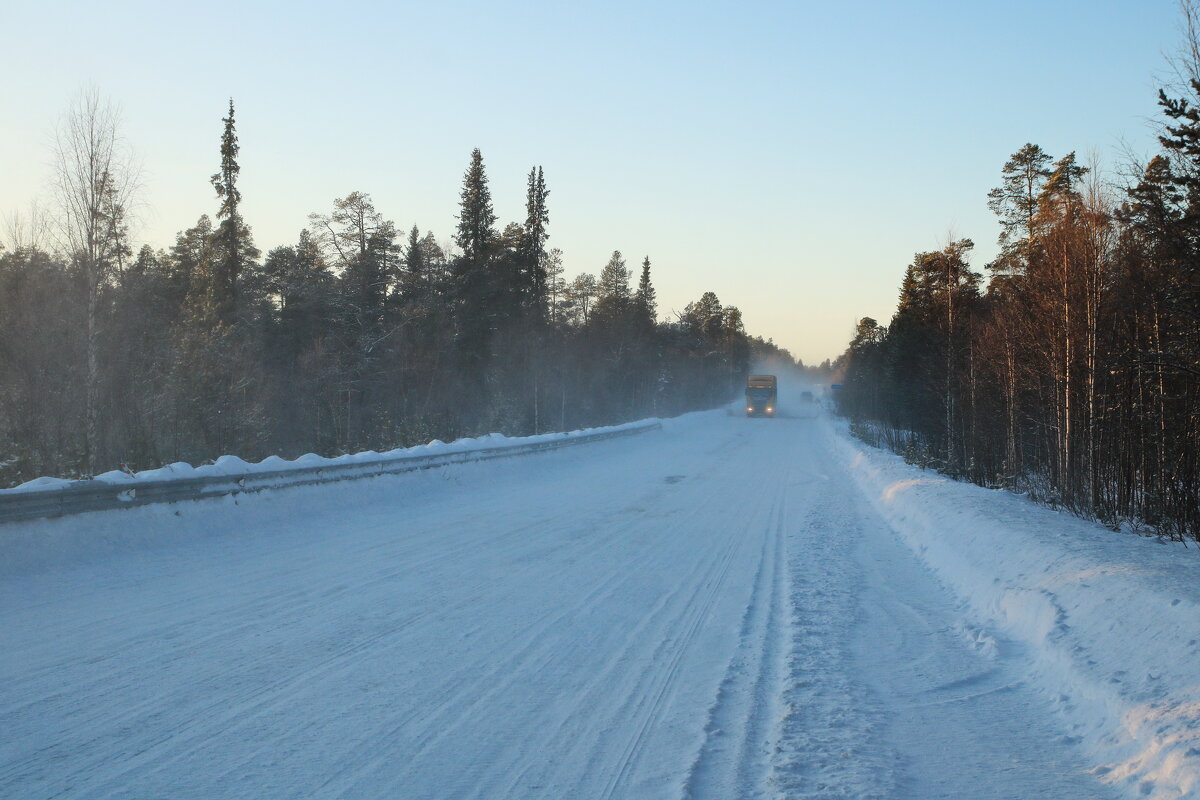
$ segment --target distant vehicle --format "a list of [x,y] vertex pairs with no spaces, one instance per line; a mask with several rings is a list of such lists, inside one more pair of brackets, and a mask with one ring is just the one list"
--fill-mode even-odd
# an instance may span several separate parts
[[797,416],[804,418],[815,418],[819,414],[816,400],[812,391],[802,391],[800,397],[801,402],[799,410],[797,408]]
[[777,379],[775,375],[751,375],[747,377],[746,396],[746,410],[747,416],[774,416],[777,403]]

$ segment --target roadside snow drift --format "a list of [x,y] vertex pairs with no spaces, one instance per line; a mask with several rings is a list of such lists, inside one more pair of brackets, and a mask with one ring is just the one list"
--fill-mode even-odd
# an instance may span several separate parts
[[1030,646],[1037,682],[1053,699],[1096,765],[1095,775],[1135,796],[1154,798],[1194,797],[1200,786],[1200,570],[1193,550],[1108,529],[1034,504],[1024,498],[955,481],[905,464],[901,458],[855,441],[835,421],[828,432],[831,444],[842,452],[858,484],[901,537],[969,607],[968,612],[982,624]]
[[124,488],[167,481],[180,481],[197,478],[220,478],[246,476],[266,473],[279,475],[279,485],[285,484],[288,473],[296,474],[327,467],[403,462],[438,456],[518,448],[524,446],[574,442],[605,434],[649,430],[661,423],[659,419],[648,419],[618,425],[518,437],[510,437],[495,432],[481,437],[465,437],[448,443],[435,439],[424,445],[395,449],[381,453],[372,450],[326,458],[309,452],[291,461],[272,455],[258,462],[248,462],[235,455],[221,455],[213,463],[194,467],[186,462],[177,462],[158,468],[134,472],[113,470],[96,476],[90,481],[41,476],[10,489],[0,489],[0,498],[31,492],[45,492],[92,484],[118,485]]

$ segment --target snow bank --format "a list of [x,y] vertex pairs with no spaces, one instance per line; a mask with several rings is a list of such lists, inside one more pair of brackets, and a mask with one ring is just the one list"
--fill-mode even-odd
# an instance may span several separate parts
[[185,462],[178,462],[159,468],[135,472],[115,470],[99,474],[91,481],[75,481],[50,477],[40,477],[10,489],[0,490],[0,497],[20,493],[57,490],[80,485],[97,484],[131,486],[152,482],[212,477],[233,477],[246,475],[306,470],[336,465],[371,464],[557,442],[604,433],[615,433],[653,426],[662,422],[657,419],[647,419],[614,426],[581,429],[564,433],[552,433],[523,437],[509,437],[496,433],[474,438],[462,438],[449,443],[434,440],[425,445],[396,449],[382,453],[369,451],[326,458],[310,453],[289,461],[276,456],[270,456],[255,464],[232,455],[221,456],[212,464],[195,467]]
[[901,458],[853,440],[836,421],[827,428],[831,447],[845,459],[855,480],[902,539],[963,600],[973,621],[1025,646],[1032,663],[1032,680],[1049,695],[1086,751],[1099,777],[1136,797],[1162,798],[1194,797],[1200,790],[1200,568],[1193,550],[1108,529],[1031,503],[1022,497],[951,480],[904,463]]

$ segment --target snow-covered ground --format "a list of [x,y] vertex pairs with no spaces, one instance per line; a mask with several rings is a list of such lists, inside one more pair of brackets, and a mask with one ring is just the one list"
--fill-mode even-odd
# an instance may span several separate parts
[[1074,798],[1191,796],[1200,670],[1190,662],[1199,639],[1200,581],[1189,552],[1097,528],[1006,495],[942,480],[850,440],[827,418],[746,419],[714,411],[666,421],[662,431],[555,452],[359,481],[0,527],[0,797],[756,798]]

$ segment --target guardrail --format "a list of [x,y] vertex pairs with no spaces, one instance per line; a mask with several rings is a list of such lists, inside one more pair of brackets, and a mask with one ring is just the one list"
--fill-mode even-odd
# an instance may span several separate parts
[[310,485],[429,469],[455,464],[509,457],[633,435],[660,429],[661,423],[650,422],[643,425],[585,433],[535,442],[517,442],[476,449],[422,456],[400,457],[228,475],[111,483],[93,480],[75,482],[63,488],[18,492],[0,492],[0,524],[89,512],[128,508],[151,504],[205,499],[271,489]]

